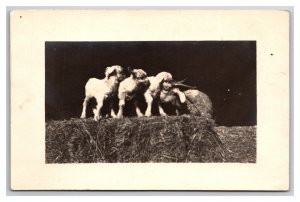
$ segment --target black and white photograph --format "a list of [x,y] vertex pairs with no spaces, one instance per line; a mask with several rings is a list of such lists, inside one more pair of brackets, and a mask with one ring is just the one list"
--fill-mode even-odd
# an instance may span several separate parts
[[11,190],[18,190],[233,190],[289,190],[290,106],[289,95],[289,32],[290,12],[281,10],[90,10],[15,10],[10,13],[10,20],[11,130]]
[[78,163],[183,162],[223,162],[256,163],[256,41],[166,41],[94,42],[56,42],[46,41],[45,46],[45,83],[46,156],[46,163]]

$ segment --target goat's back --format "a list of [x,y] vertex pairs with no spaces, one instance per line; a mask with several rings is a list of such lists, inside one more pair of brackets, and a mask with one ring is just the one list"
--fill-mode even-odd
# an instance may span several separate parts
[[96,78],[90,78],[87,82],[85,86],[85,92],[87,96],[94,96],[100,93],[97,92],[102,92],[104,91],[104,87],[105,85],[104,81]]

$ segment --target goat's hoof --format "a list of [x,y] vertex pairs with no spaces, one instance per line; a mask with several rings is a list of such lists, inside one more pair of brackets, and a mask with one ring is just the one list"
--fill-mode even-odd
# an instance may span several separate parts
[[84,119],[86,118],[86,116],[82,116],[79,118]]
[[167,115],[168,114],[164,113],[159,114],[164,117],[167,116]]
[[146,118],[147,117],[150,117],[151,115],[151,113],[145,113]]
[[117,115],[114,113],[113,112],[110,116],[112,117],[110,118],[117,118]]
[[100,120],[100,116],[95,116],[94,119],[95,121],[99,121]]

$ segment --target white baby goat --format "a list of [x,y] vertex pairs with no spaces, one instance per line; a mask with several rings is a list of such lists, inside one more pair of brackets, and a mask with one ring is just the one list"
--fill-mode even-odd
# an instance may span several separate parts
[[[139,94],[143,93],[148,88],[150,84],[145,71],[141,69],[135,69],[131,71],[131,76],[127,78],[120,83],[118,91],[119,105],[119,110],[117,116],[117,118],[123,118],[123,110],[125,106],[125,101],[134,99]],[[143,114],[140,109],[138,105],[136,98],[134,102],[134,103],[137,115],[138,117],[143,116]]]
[[[86,110],[87,104],[90,98],[94,97],[96,99],[97,105],[95,109],[93,109],[94,115],[94,120],[97,121],[100,119],[100,111],[103,105],[103,101],[108,98],[114,96],[117,92],[119,84],[120,81],[124,80],[125,76],[122,66],[115,65],[114,66],[108,67],[106,68],[105,73],[105,78],[101,79],[101,80],[94,78],[90,78],[86,84],[85,87],[85,98],[83,103],[83,107],[82,111],[81,118],[86,118]],[[112,117],[116,117],[115,112],[114,113],[112,106],[111,109],[111,115]]]
[[[147,105],[147,110],[146,108],[145,116],[151,116],[152,114],[152,103],[154,99],[158,99],[159,97],[163,81],[164,82],[171,82],[172,80],[172,76],[170,73],[166,72],[161,72],[154,76],[148,77],[148,78],[150,82],[150,86],[144,94]],[[161,116],[166,116],[166,114],[163,109],[160,103],[161,102],[156,103],[158,104],[159,112]]]

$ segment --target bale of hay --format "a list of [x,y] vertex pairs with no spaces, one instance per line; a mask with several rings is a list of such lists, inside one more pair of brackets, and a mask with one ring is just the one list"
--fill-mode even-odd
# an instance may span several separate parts
[[211,118],[213,113],[213,108],[212,103],[209,97],[204,93],[198,90],[191,89],[189,90],[184,91],[184,95],[185,94],[187,99],[186,102],[188,111],[192,114],[197,116],[201,116],[209,118]]
[[214,130],[214,124],[213,120],[207,118],[187,115],[182,116],[162,117],[147,117],[139,118],[135,117],[120,119],[103,119],[98,122],[96,122],[91,119],[74,119],[62,121],[50,121],[46,123],[46,163],[83,163],[106,162],[112,163],[121,162],[221,162],[225,161],[223,148],[218,136]]

